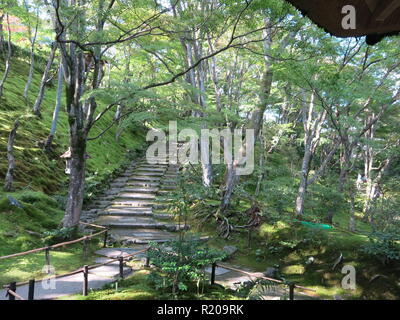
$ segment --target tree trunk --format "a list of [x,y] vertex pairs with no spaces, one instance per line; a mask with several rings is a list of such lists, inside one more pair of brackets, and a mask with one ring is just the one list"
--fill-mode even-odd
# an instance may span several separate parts
[[31,44],[30,51],[30,65],[29,70],[28,77],[24,90],[24,94],[23,96],[27,103],[28,105],[29,101],[28,99],[29,91],[33,75],[35,60],[35,52],[34,52],[37,34],[39,21],[39,11],[38,13],[33,36],[31,35],[31,31],[29,27],[29,35]]
[[85,168],[86,136],[80,131],[72,133],[71,140],[71,169],[66,210],[63,221],[63,227],[74,227],[78,225],[80,218],[83,202],[85,179]]
[[236,169],[236,163],[234,162],[226,165],[226,170],[224,182],[224,185],[222,189],[222,198],[219,212],[224,213],[228,208],[230,204],[230,201],[235,183],[238,177],[235,173]]
[[33,106],[32,109],[33,112],[36,116],[41,117],[40,108],[42,102],[45,90],[45,86],[47,81],[49,72],[53,63],[54,58],[56,50],[57,50],[57,45],[56,43],[52,43],[52,47],[51,52],[44,71],[39,88],[39,91]]
[[[201,156],[202,177],[203,185],[206,187],[210,187],[212,184],[213,174],[212,169],[212,165],[210,159],[210,154],[208,146],[208,142],[207,144],[201,144]],[[196,86],[199,90],[199,94],[197,96],[198,100],[197,102],[200,107],[204,110],[206,106],[205,95],[205,78],[204,65],[202,61],[196,68],[197,80]],[[195,59],[198,61],[203,57],[202,47],[195,39],[192,46]],[[204,117],[204,114],[196,112],[196,116]],[[202,123],[202,129],[206,128],[206,123]],[[202,156],[208,155],[207,159]]]
[[6,55],[5,56],[4,42],[4,29],[3,27],[4,13],[0,15],[0,51],[4,58]]
[[348,195],[349,193],[350,203],[349,221],[349,225],[348,227],[349,231],[354,232],[356,228],[355,223],[355,203],[354,192],[353,188],[354,188],[353,184],[349,184]]
[[[311,92],[310,102],[308,106],[304,103],[302,108],[304,132],[304,152],[300,176],[300,184],[298,189],[298,193],[295,204],[295,215],[299,216],[303,215],[304,209],[304,205],[307,189],[309,183],[308,178],[311,160],[319,144],[322,125],[326,118],[327,112],[324,110],[318,112],[315,107],[315,93]],[[311,178],[316,178],[315,175]]]
[[9,135],[7,147],[7,151],[8,167],[7,172],[5,177],[5,181],[4,190],[7,192],[11,191],[13,182],[13,174],[15,166],[15,161],[13,153],[14,142],[17,130],[19,125],[19,121],[17,120],[13,123],[13,127]]
[[[64,42],[59,42],[62,58],[64,74],[64,78],[66,83],[66,103],[70,132],[71,164],[71,169],[67,204],[63,221],[63,227],[76,227],[79,222],[83,203],[85,182],[86,147],[88,134],[95,121],[94,116],[97,106],[95,96],[91,96],[84,102],[80,101],[85,91],[85,81],[88,75],[85,69],[84,57],[83,53],[76,44],[70,44],[68,50]],[[94,67],[91,85],[91,89],[96,90],[99,86],[102,78],[101,61],[101,45],[96,45],[93,50],[94,58]],[[98,1],[98,17],[96,31],[101,34],[107,17],[104,13],[104,0]],[[77,22],[71,30],[73,34],[80,35],[85,29],[85,17],[83,13],[77,17]],[[56,20],[56,30],[61,30],[61,27]],[[83,105],[85,102],[89,107],[85,110]],[[76,5],[73,0],[70,5]]]
[[10,69],[11,59],[12,55],[11,38],[11,31],[10,27],[9,18],[8,14],[6,15],[7,19],[7,28],[8,32],[7,41],[7,54],[5,64],[5,70],[2,78],[0,82],[0,97],[2,97],[4,85],[9,73]]
[[52,121],[51,128],[50,132],[45,144],[45,149],[46,151],[50,151],[53,139],[56,132],[58,120],[59,111],[61,103],[62,92],[63,74],[63,65],[61,60],[60,62],[58,76],[57,86],[56,101],[55,108],[54,108]]
[[[220,112],[222,107],[221,104],[221,97],[219,85],[219,82],[216,68],[217,64],[216,58],[214,55],[211,59],[211,76],[214,88],[215,97],[216,109],[219,113]],[[210,36],[208,36],[208,42],[211,53],[215,52],[214,51],[213,45],[211,41]]]
[[311,156],[311,152],[310,148],[306,148],[302,163],[302,166],[300,176],[300,184],[298,190],[298,194],[296,199],[295,214],[296,216],[300,216],[303,215],[305,197],[307,189],[307,180],[309,171],[309,167]]
[[[378,168],[378,172],[375,178],[370,178],[370,184],[367,188],[367,192],[366,197],[364,204],[363,213],[364,214],[363,219],[366,221],[372,222],[371,203],[375,200],[380,196],[378,190],[381,179],[386,174],[390,167],[394,159],[396,158],[397,154],[395,154],[383,161],[382,165]],[[392,146],[398,147],[400,143],[400,139]],[[372,161],[371,166],[372,168]]]
[[83,56],[81,52],[74,54],[74,61],[69,73],[69,81],[67,81],[66,100],[70,132],[71,164],[71,169],[68,194],[67,204],[63,221],[63,227],[74,227],[78,225],[83,203],[85,175],[85,161],[87,132],[84,125],[84,119],[83,108],[81,100],[83,81],[83,75],[82,70],[84,69]]
[[[267,17],[264,22],[266,29],[263,34],[264,38],[263,45],[264,43],[264,65],[265,69],[262,78],[260,92],[261,90],[260,99],[260,103],[252,113],[248,127],[254,130],[255,143],[261,129],[265,110],[266,110],[271,90],[273,78],[273,72],[272,72],[268,54],[272,43],[272,31],[269,25],[270,23]],[[222,189],[222,196],[219,213],[223,214],[229,206],[234,186],[238,179],[236,174],[237,162],[235,161],[231,164],[227,164],[224,182]],[[246,153],[254,151],[254,146],[246,146]]]

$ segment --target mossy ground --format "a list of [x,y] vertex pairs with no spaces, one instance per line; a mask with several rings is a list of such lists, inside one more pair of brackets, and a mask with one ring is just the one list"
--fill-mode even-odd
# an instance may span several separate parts
[[[291,226],[286,223],[279,222],[273,225],[263,223],[258,230],[252,231],[250,246],[248,242],[247,232],[233,233],[228,241],[217,238],[213,238],[209,243],[218,249],[226,245],[237,245],[238,251],[230,262],[237,265],[251,268],[261,272],[278,264],[280,273],[286,280],[293,281],[299,285],[316,290],[316,293],[304,291],[308,294],[325,299],[332,299],[335,295],[347,299],[398,299],[400,295],[400,284],[398,276],[399,266],[386,267],[377,261],[360,253],[362,246],[368,242],[368,237],[363,234],[352,233],[336,228],[320,231],[320,235],[311,235],[309,230],[304,227]],[[356,290],[346,290],[342,288],[341,282],[345,274],[340,273],[343,265],[353,265],[356,270]],[[301,243],[293,249],[285,248],[281,251],[274,252],[268,251],[269,243],[288,242],[312,238],[319,240],[308,244]],[[341,252],[345,261],[332,270],[334,262]],[[369,281],[378,273],[388,278],[380,278],[372,283]],[[309,257],[314,257],[315,261],[312,265],[307,266],[306,262]],[[340,215],[337,220],[345,220]],[[212,234],[212,225],[210,231],[205,233]]]
[[[36,97],[43,70],[43,58],[35,68],[27,104],[23,97],[23,92],[28,73],[29,66],[26,60],[16,54],[12,59],[10,72],[4,86],[3,95],[0,99],[0,181],[4,181],[7,165],[6,147],[9,133],[15,120],[19,118],[20,124],[15,138],[14,151],[15,163],[13,192],[6,193],[0,190],[0,256],[16,253],[43,246],[43,232],[58,228],[63,216],[63,208],[68,179],[64,172],[65,164],[59,156],[66,151],[69,145],[68,123],[64,100],[62,101],[57,130],[51,154],[45,153],[40,146],[40,142],[46,139],[50,129],[56,93],[56,80],[47,86],[41,108],[42,119],[31,114],[30,108]],[[87,162],[87,186],[90,191],[86,193],[86,198],[107,185],[105,183],[112,173],[126,163],[128,158],[134,157],[140,152],[144,144],[143,128],[132,125],[125,128],[116,141],[117,126],[113,127],[98,139],[88,142],[87,152],[90,156]],[[44,254],[40,253],[17,258],[0,260],[0,285],[10,281],[25,281],[32,277],[40,277],[44,261]],[[51,262],[58,274],[74,270],[83,265],[82,256],[82,244],[51,252]],[[111,122],[114,115],[112,111],[100,120],[91,131],[90,137],[96,136]],[[22,208],[15,207],[9,202],[8,196],[16,199]],[[0,72],[4,71],[3,63],[0,67]],[[99,103],[99,111],[105,106]]]
[[[14,177],[14,189],[30,189],[47,193],[54,193],[64,189],[67,183],[67,178],[64,173],[65,163],[58,157],[66,151],[69,145],[68,122],[63,98],[59,117],[57,131],[54,141],[53,153],[49,156],[39,146],[41,141],[47,138],[50,129],[55,101],[56,89],[56,84],[47,85],[41,109],[42,119],[31,114],[30,107],[34,103],[42,75],[39,69],[35,71],[31,86],[28,105],[22,95],[24,88],[29,66],[18,57],[14,57],[11,64],[11,69],[4,88],[3,95],[0,99],[0,180],[4,179],[7,167],[6,148],[9,133],[15,120],[20,118],[20,125],[18,129],[14,145],[15,166]],[[104,176],[122,164],[128,151],[137,151],[141,149],[144,141],[142,128],[127,127],[120,135],[117,141],[116,136],[118,128],[114,126],[98,139],[88,142],[87,151],[90,157],[87,162],[88,175]],[[113,113],[112,111],[99,120],[91,132],[89,137],[95,137],[112,121]],[[104,107],[100,102],[99,111]]]
[[[7,255],[45,246],[43,233],[46,231],[56,229],[63,216],[63,211],[59,209],[59,205],[55,199],[40,192],[27,191],[23,193],[19,192],[10,194],[22,208],[11,205],[7,198],[2,197],[0,203],[0,256]],[[45,263],[45,259],[44,252],[40,252],[23,256],[0,260],[0,286],[13,281],[25,281],[32,278],[40,279],[44,276],[42,269]],[[86,260],[83,259],[82,244],[77,244],[54,250],[50,252],[50,263],[55,269],[56,274],[60,274],[75,270],[84,264],[93,263],[93,252],[98,246],[98,242],[94,239],[90,245],[89,255]]]

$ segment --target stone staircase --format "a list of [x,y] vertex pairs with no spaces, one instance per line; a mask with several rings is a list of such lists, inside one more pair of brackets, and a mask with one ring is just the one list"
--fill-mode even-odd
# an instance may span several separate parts
[[[120,242],[125,245],[144,245],[151,241],[158,242],[164,242],[177,237],[176,231],[181,230],[185,226],[174,223],[170,215],[163,213],[154,213],[152,210],[165,209],[169,206],[165,199],[161,200],[157,199],[159,195],[165,197],[171,190],[176,189],[177,178],[179,173],[179,165],[175,164],[170,164],[168,160],[168,154],[164,154],[160,162],[153,164],[153,159],[148,159],[144,158],[137,162],[132,163],[122,174],[110,183],[110,188],[94,201],[90,208],[82,214],[82,220],[100,225],[109,227],[109,236],[111,242]],[[182,145],[178,144],[178,148]]]

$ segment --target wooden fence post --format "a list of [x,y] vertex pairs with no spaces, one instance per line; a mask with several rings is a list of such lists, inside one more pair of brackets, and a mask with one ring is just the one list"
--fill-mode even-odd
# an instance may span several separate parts
[[87,296],[88,294],[88,265],[85,265],[83,268],[83,274],[84,278],[83,283],[83,296]]
[[108,232],[107,228],[104,234],[103,248],[105,248],[107,245]]
[[216,263],[214,263],[216,262],[212,263],[211,276],[211,284],[212,286],[215,282],[215,277],[216,267]]
[[[50,265],[50,247],[47,247],[45,250],[45,265],[48,266]],[[48,268],[47,273],[51,272],[48,270],[51,268]]]
[[150,267],[150,259],[148,255],[146,256],[145,267]]
[[124,265],[124,261],[123,256],[121,256],[117,259],[119,259],[119,275],[121,279],[124,277],[124,269],[123,271]]
[[289,286],[289,300],[294,300],[294,293],[295,285],[294,283],[290,283]]
[[[8,289],[14,291],[12,292],[16,292],[16,287],[17,289],[16,282],[12,282],[8,285]],[[15,296],[9,293],[8,292],[9,298],[9,300],[14,300],[16,299]]]
[[86,260],[88,256],[88,239],[86,236],[83,241],[83,259]]
[[34,300],[34,293],[35,285],[35,281],[36,280],[32,279],[30,280],[29,281],[28,298],[28,300]]

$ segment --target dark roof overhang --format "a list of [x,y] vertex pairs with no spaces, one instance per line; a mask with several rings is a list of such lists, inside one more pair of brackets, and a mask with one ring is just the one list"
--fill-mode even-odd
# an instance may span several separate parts
[[[316,24],[332,35],[340,37],[356,37],[367,36],[367,43],[373,44],[380,41],[383,37],[393,35],[400,33],[400,0],[285,0],[292,4]],[[356,27],[352,29],[343,28],[342,21],[346,16],[346,12],[343,8],[349,5],[355,7]]]

